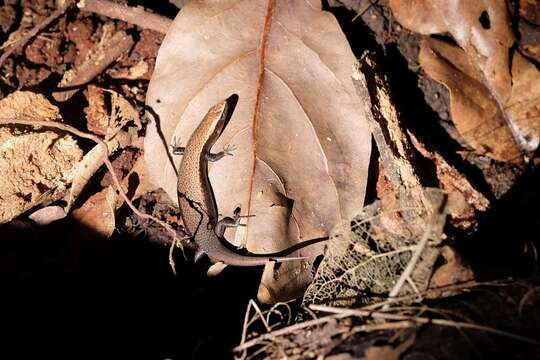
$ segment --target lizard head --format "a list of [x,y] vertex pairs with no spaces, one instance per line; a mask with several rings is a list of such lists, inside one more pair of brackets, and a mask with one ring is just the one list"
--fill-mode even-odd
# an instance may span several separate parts
[[[202,123],[206,124],[208,132],[212,134],[206,144],[208,150],[210,149],[215,142],[221,135],[231,118],[239,98],[235,93],[223,101],[213,106],[209,111]],[[206,121],[208,118],[209,122]]]

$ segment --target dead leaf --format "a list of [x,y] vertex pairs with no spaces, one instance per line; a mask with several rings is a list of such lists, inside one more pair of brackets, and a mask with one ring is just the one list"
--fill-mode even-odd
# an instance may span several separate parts
[[[124,203],[123,198],[119,195],[115,186],[111,185],[106,187],[101,191],[91,196],[81,207],[74,210],[71,215],[79,224],[83,225],[86,230],[91,230],[92,234],[85,234],[84,237],[88,239],[107,238],[111,236],[115,228],[115,213]],[[130,196],[133,201],[148,191],[148,184],[144,178],[144,162],[142,157],[138,157],[129,173],[122,179],[121,183],[123,188]]]
[[39,225],[47,225],[55,221],[62,219],[67,215],[63,207],[55,205],[51,205],[37,210],[32,213],[27,217]]
[[0,100],[0,116],[3,118],[13,118],[31,120],[38,120],[55,121],[60,119],[60,113],[59,109],[48,101],[44,96],[28,91],[17,91]]
[[[429,76],[445,85],[450,92],[452,119],[457,129],[466,142],[479,153],[487,155],[497,160],[520,162],[522,155],[520,149],[515,141],[517,136],[527,152],[533,152],[538,146],[540,135],[540,74],[537,69],[518,53],[515,54],[512,68],[513,80],[510,96],[504,107],[504,115],[486,87],[481,82],[479,73],[471,63],[462,49],[439,40],[430,38],[423,41],[419,58],[420,63]],[[505,121],[506,116],[511,124]]]
[[14,24],[17,18],[17,12],[14,5],[10,5],[4,4],[4,5],[0,7],[0,29],[2,30],[4,34],[8,33],[10,29]]
[[[305,292],[302,306],[307,307],[312,304],[323,304],[331,306],[349,307],[355,304],[371,304],[387,298],[392,292],[398,280],[402,277],[423,239],[430,239],[430,243],[423,248],[419,259],[414,260],[414,268],[410,275],[410,280],[396,292],[403,295],[421,292],[427,289],[434,266],[439,255],[438,246],[442,240],[446,216],[457,205],[453,198],[437,188],[424,188],[424,196],[430,202],[427,208],[400,208],[395,206],[387,207],[387,201],[377,201],[367,206],[353,218],[346,220],[336,226],[327,245],[327,249],[313,281]],[[403,219],[414,214],[424,226],[411,229],[395,225],[395,213],[403,214]],[[388,197],[395,197],[392,192]]]
[[[227,239],[237,245],[244,244],[253,254],[280,250],[299,241],[324,236],[343,217],[348,218],[363,205],[370,151],[370,136],[361,102],[355,93],[351,78],[355,58],[335,19],[328,13],[320,11],[321,5],[319,0],[274,0],[210,2],[192,1],[185,6],[176,18],[164,40],[156,61],[156,66],[147,95],[147,105],[155,115],[148,129],[145,141],[145,154],[149,177],[176,201],[176,175],[167,150],[173,138],[179,139],[182,146],[186,143],[195,127],[211,106],[234,93],[239,94],[239,102],[231,121],[214,147],[214,152],[229,143],[238,146],[234,155],[210,165],[210,178],[220,212],[224,216],[231,216],[238,206],[243,215],[256,215],[247,219],[248,226]],[[289,275],[276,282],[269,264],[262,280],[272,296],[264,301],[273,301],[275,294],[287,294],[282,289],[291,282]],[[311,266],[295,264],[289,274],[311,278]],[[304,250],[302,254],[320,253],[323,244]],[[298,286],[307,286],[307,281],[301,281]]]
[[88,229],[94,232],[96,236],[107,238],[111,236],[115,228],[115,211],[119,197],[115,190],[110,186],[97,193],[92,195],[80,208],[74,210],[71,215],[78,223],[83,225]]
[[[105,136],[109,154],[105,154],[105,151],[102,146],[97,145],[85,155],[82,161],[77,165],[76,174],[68,196],[66,198],[67,204],[65,208],[67,214],[80,193],[97,170],[103,165],[105,156],[109,156],[117,150],[133,145],[138,138],[136,129],[140,129],[142,126],[138,113],[129,102],[116,92],[112,90],[106,90],[90,85],[88,92],[89,107],[86,109],[88,124],[88,128],[97,133]],[[110,95],[111,111],[112,112],[108,113],[105,104],[105,94]],[[131,127],[126,131],[121,130],[128,122],[132,122],[136,127]]]
[[512,94],[505,107],[510,119],[514,122],[527,146],[527,150],[533,152],[538,148],[540,141],[540,71],[533,64],[520,54],[516,53],[513,58],[512,69]]
[[[0,130],[0,196],[0,223],[6,222],[37,205],[57,200],[63,195],[73,178],[76,165],[82,156],[82,152],[75,141],[71,136],[48,130],[2,126]],[[41,95],[28,92],[15,92],[0,101],[0,117],[15,119],[55,121],[59,119],[59,110]]]
[[123,97],[123,96],[112,90],[106,90],[106,92],[110,93],[111,99],[111,108],[109,129],[106,135],[106,139],[111,139],[126,125],[130,122],[138,129],[141,129],[142,127],[138,111],[132,106],[130,102]]
[[88,106],[84,110],[86,114],[88,130],[99,135],[105,135],[109,126],[109,115],[106,107],[103,89],[91,84],[88,87],[87,97],[88,101]]
[[502,104],[510,98],[511,86],[509,51],[514,42],[514,38],[511,27],[511,23],[507,9],[505,0],[460,0],[456,1],[440,0],[390,0],[389,4],[398,22],[405,27],[411,30],[425,35],[438,34],[450,34],[459,46],[463,48],[470,63],[481,72],[481,80]]
[[[106,140],[110,140],[126,125],[131,122],[140,130],[142,126],[138,111],[121,95],[115,91],[108,89],[99,88],[93,85],[88,85],[88,99],[89,105],[85,110],[87,117],[87,128],[97,134],[104,135]],[[110,112],[107,108],[106,103],[110,103]]]

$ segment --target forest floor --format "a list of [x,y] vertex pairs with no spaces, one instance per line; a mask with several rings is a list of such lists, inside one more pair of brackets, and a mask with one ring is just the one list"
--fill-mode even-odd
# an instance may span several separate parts
[[[242,269],[229,268],[216,278],[208,278],[201,267],[184,260],[180,251],[175,255],[176,275],[171,271],[169,261],[171,235],[156,223],[140,220],[125,204],[117,211],[110,238],[96,236],[95,230],[71,216],[40,227],[28,218],[30,210],[0,227],[0,277],[3,288],[2,322],[8,334],[0,353],[14,351],[21,359],[33,354],[78,358],[109,357],[221,359],[231,357],[233,348],[239,344],[247,305],[257,292],[261,273],[259,268]],[[449,313],[453,319],[462,319],[540,340],[540,300],[537,250],[540,245],[540,168],[534,157],[526,164],[497,161],[471,150],[453,125],[449,91],[421,70],[418,58],[421,36],[405,29],[396,22],[386,1],[343,1],[324,8],[336,17],[358,59],[370,53],[384,75],[403,126],[430,151],[439,155],[489,203],[484,211],[475,210],[466,229],[452,223],[447,230],[447,240],[474,275],[475,284],[497,281],[484,286],[479,285],[450,297],[425,300],[423,307]],[[99,125],[86,122],[90,118],[97,119],[95,89],[107,89],[121,95],[142,116],[145,112],[146,92],[164,34],[71,6],[23,46],[15,48],[10,56],[1,60],[0,99],[22,89],[40,94],[57,107],[65,123],[85,132]],[[427,325],[415,334],[414,343],[402,358],[472,359],[481,358],[540,359],[539,346],[483,331]],[[129,51],[122,53],[65,99],[58,87],[68,69],[81,66],[85,58],[107,34],[119,32],[130,37]],[[6,1],[0,8],[0,42],[4,44],[15,31],[34,29],[58,8],[54,0]],[[161,219],[177,229],[181,227],[180,214],[163,191],[145,193],[135,202],[138,209]],[[340,351],[348,351],[361,359],[369,346],[394,343],[396,331],[358,333],[341,345]],[[377,149],[373,144],[371,171],[365,203],[369,204],[387,192]],[[126,176],[143,153],[141,144],[135,144],[112,156],[111,161],[119,177]],[[103,167],[94,174],[73,207],[82,207],[88,199],[113,183],[110,173]],[[168,2],[129,1],[129,6],[143,5],[146,10],[172,20],[180,10]],[[424,186],[438,186],[443,180],[437,178],[433,159],[424,158],[415,165]],[[79,144],[85,153],[95,146],[91,141],[82,140]],[[513,14],[512,22],[519,23],[519,15]],[[301,301],[291,303],[295,312]],[[104,109],[112,109],[107,99]]]

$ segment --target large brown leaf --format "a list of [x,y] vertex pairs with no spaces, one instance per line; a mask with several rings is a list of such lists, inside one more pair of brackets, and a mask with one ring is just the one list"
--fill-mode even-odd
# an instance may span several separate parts
[[[256,215],[247,219],[247,227],[226,235],[230,242],[246,245],[253,254],[280,250],[303,239],[324,236],[343,217],[350,218],[363,204],[370,150],[370,135],[360,101],[353,88],[351,76],[355,58],[334,17],[320,10],[320,0],[253,0],[248,1],[191,1],[178,15],[165,38],[157,58],[155,71],[147,94],[147,104],[157,116],[149,127],[145,143],[145,155],[150,179],[176,200],[176,175],[166,147],[175,137],[184,146],[193,130],[210,107],[233,93],[239,94],[239,101],[233,117],[214,148],[216,152],[226,144],[235,144],[237,149],[233,156],[210,165],[210,178],[216,197],[220,214],[230,217],[238,206],[244,215]],[[264,301],[274,301],[297,296],[311,279],[311,261],[300,264],[289,262],[282,264],[274,274],[272,265],[267,266],[258,297]],[[307,248],[300,253],[309,256],[320,254],[322,245]]]
[[397,20],[405,27],[411,30],[425,35],[438,34],[450,34],[460,47],[464,49],[471,63],[481,71],[482,80],[500,103],[505,103],[510,96],[511,88],[509,49],[514,44],[514,38],[505,0],[390,0],[390,6]]
[[479,72],[471,63],[465,52],[460,48],[436,39],[425,39],[422,44],[419,59],[420,63],[429,76],[447,86],[450,92],[452,117],[457,129],[463,137],[477,152],[485,154],[495,159],[505,161],[521,161],[521,148],[516,145],[515,138],[519,138],[527,151],[532,152],[538,147],[540,136],[540,73],[529,61],[518,53],[514,55],[512,67],[512,84],[511,95],[501,110],[498,104],[489,91],[483,84]]

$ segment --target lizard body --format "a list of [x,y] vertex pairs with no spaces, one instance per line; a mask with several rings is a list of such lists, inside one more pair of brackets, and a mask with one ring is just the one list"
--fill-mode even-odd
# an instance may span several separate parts
[[208,176],[208,166],[207,161],[215,161],[226,155],[227,151],[216,154],[210,154],[210,150],[220,136],[231,116],[238,99],[238,95],[233,95],[227,99],[213,106],[192,134],[185,148],[175,147],[175,153],[184,154],[178,169],[178,180],[177,187],[179,203],[185,228],[198,247],[195,257],[196,261],[205,253],[212,261],[237,266],[252,266],[263,265],[271,261],[287,261],[305,258],[289,257],[284,256],[300,248],[321,240],[316,239],[300,243],[278,253],[268,254],[255,254],[243,255],[236,252],[225,245],[227,240],[223,238],[226,223],[218,221],[218,211],[212,188]]

